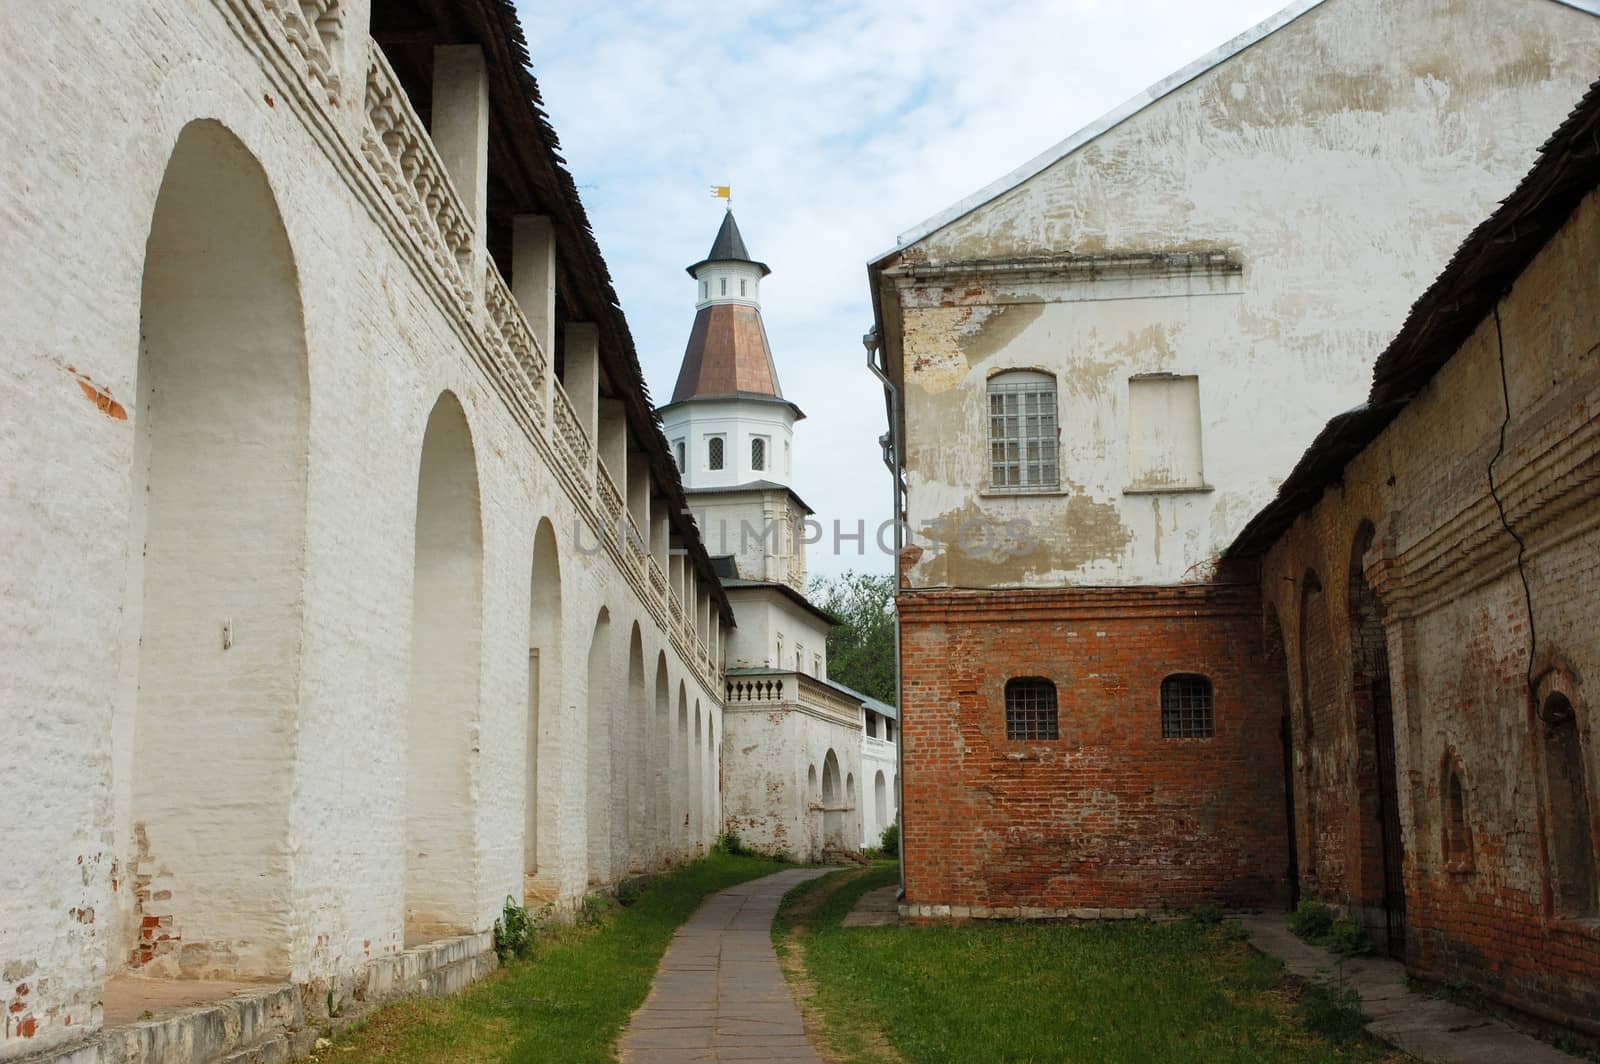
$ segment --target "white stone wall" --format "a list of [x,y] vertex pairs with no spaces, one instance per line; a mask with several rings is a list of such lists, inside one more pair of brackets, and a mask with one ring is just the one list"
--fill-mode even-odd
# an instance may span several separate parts
[[803,667],[798,670],[814,676],[827,677],[827,626],[813,613],[800,607],[777,590],[731,588],[728,595],[734,607],[738,625],[729,635],[727,666],[734,669],[761,668],[796,670],[797,647],[803,651]]
[[[746,844],[762,852],[788,854],[801,861],[820,860],[825,844],[825,820],[831,815],[839,820],[843,846],[855,846],[860,834],[860,782],[863,777],[862,744],[859,722],[859,704],[793,673],[767,677],[734,678],[735,691],[724,709],[727,731],[722,793],[724,825]],[[841,791],[847,778],[854,781],[854,796],[842,794],[830,804],[823,801],[822,784],[824,766],[831,752],[838,766]],[[768,688],[752,688],[742,695],[737,689],[739,683],[783,683],[781,695]]]
[[[359,149],[366,75],[366,4],[345,0],[344,35],[331,43],[340,85],[328,107],[326,90],[284,58],[283,29],[263,5],[244,0],[14,5],[0,43],[13,90],[0,102],[0,249],[11,278],[5,356],[0,364],[0,536],[10,546],[0,589],[0,702],[7,706],[0,774],[15,797],[4,816],[8,857],[0,863],[0,1004],[24,999],[0,1041],[0,1059],[71,1040],[99,1024],[100,989],[140,941],[139,872],[182,840],[136,818],[155,799],[185,797],[192,808],[188,822],[249,824],[260,854],[235,869],[239,891],[154,883],[144,905],[170,904],[170,924],[160,929],[182,948],[205,945],[202,969],[184,972],[290,978],[320,988],[344,988],[371,959],[403,948],[407,889],[408,700],[413,657],[413,573],[422,442],[431,412],[443,397],[458,403],[471,441],[482,599],[473,609],[479,662],[446,740],[465,775],[452,782],[464,831],[452,873],[469,886],[463,931],[489,928],[506,896],[522,896],[531,749],[537,748],[535,897],[570,905],[589,887],[586,826],[590,728],[603,728],[612,745],[611,823],[646,809],[652,834],[619,841],[609,877],[705,847],[717,825],[716,750],[722,739],[721,690],[710,669],[663,628],[613,554],[585,555],[573,545],[593,490],[562,478],[546,429],[529,429],[509,403],[479,309],[460,311],[435,262],[422,255]],[[248,659],[262,639],[288,639],[299,662],[273,674],[287,692],[268,717],[256,705],[205,704],[203,688],[187,727],[151,733],[140,702],[146,549],[186,551],[183,538],[146,545],[141,529],[184,538],[241,564],[260,546],[246,481],[211,482],[205,498],[179,499],[183,520],[155,524],[144,511],[140,482],[171,486],[138,452],[142,409],[174,401],[138,379],[146,247],[162,180],[181,134],[193,122],[214,123],[260,171],[278,219],[258,215],[251,225],[281,225],[288,253],[265,262],[297,297],[302,318],[305,395],[292,430],[305,454],[296,550],[273,563],[298,618],[284,621],[254,584],[225,584],[219,601],[199,601],[170,640],[200,676]],[[554,530],[560,571],[559,645],[540,649],[540,674],[560,676],[549,700],[540,699],[537,742],[529,741],[530,574],[542,519]],[[610,611],[610,676],[628,677],[633,627],[647,668],[643,700],[621,682],[597,705],[583,666],[601,609]],[[670,688],[701,716],[701,747],[659,733],[653,683],[662,661]],[[273,748],[279,761],[258,766],[282,784],[281,794],[245,786],[254,757]],[[270,904],[251,900],[241,888],[265,870],[283,894]],[[233,443],[254,439],[259,427],[242,418]],[[240,728],[261,722],[275,746]],[[694,809],[691,832],[667,829]]]
[[[916,557],[907,578],[918,587],[1168,583],[1205,578],[1216,555],[1271,496],[1282,476],[1328,418],[1365,398],[1372,358],[1465,235],[1513,186],[1600,68],[1600,17],[1551,0],[1327,0],[1257,43],[1194,77],[973,209],[914,238],[885,263],[902,310],[886,310],[886,341],[904,369],[905,455]],[[1041,370],[1057,379],[1061,490],[1037,496],[989,493],[987,378],[1004,369]],[[1149,454],[1130,418],[1130,379],[1149,372],[1198,376],[1202,490],[1151,490],[1135,481]],[[1212,252],[1238,264],[1176,269],[1162,263],[1053,269],[1039,258]],[[1007,263],[998,273],[971,266],[982,259]]]
[[861,845],[865,847],[876,847],[880,843],[883,829],[898,820],[898,781],[897,744],[883,739],[864,736],[862,740],[862,757],[861,782],[858,797],[861,813],[862,832]]

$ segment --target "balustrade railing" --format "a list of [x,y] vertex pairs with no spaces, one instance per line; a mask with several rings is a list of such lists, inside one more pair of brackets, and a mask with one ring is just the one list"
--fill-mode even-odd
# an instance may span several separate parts
[[558,379],[551,378],[553,439],[569,470],[580,484],[589,481],[588,471],[593,465],[592,445],[586,432],[579,420],[566,391]]
[[415,236],[465,306],[471,304],[473,233],[462,203],[427,132],[377,42],[370,42],[365,105],[368,118],[361,147]]
[[731,704],[770,703],[782,703],[784,696],[784,682],[779,679],[769,679],[756,677],[730,680],[725,685],[726,703]]
[[281,26],[291,59],[309,82],[319,86],[331,100],[336,99],[340,86],[339,74],[333,57],[343,33],[343,17],[340,0],[260,0],[270,22]]
[[544,354],[492,259],[487,264],[485,279],[485,318],[490,327],[486,332],[502,372],[526,407],[535,424],[543,425],[545,421],[545,404],[543,394],[548,363]]

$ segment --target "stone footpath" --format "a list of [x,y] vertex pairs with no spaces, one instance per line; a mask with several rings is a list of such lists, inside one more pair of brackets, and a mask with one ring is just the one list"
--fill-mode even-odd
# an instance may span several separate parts
[[[1366,957],[1343,961],[1343,979],[1361,996],[1362,1010],[1369,1018],[1368,1033],[1430,1064],[1582,1064],[1575,1058],[1513,1028],[1501,1020],[1407,988],[1404,965],[1391,959]],[[1339,959],[1325,950],[1302,941],[1289,930],[1287,914],[1266,914],[1243,917],[1242,922],[1255,949],[1284,961],[1287,972],[1306,981],[1327,983],[1335,981]]]
[[621,1060],[627,1064],[686,1064],[690,1062],[779,1060],[823,1064],[806,1039],[802,1017],[789,992],[770,940],[771,924],[782,896],[797,884],[824,874],[828,869],[792,869],[724,890],[708,899],[676,933],[665,954],[646,1001],[632,1017],[619,1042]]

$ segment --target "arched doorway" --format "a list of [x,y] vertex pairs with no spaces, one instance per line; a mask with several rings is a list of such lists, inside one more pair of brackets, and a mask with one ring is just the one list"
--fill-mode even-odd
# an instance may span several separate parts
[[1323,807],[1323,791],[1328,776],[1340,770],[1338,765],[1324,766],[1318,747],[1319,737],[1326,732],[1336,711],[1338,683],[1328,611],[1320,580],[1315,572],[1308,571],[1302,579],[1298,649],[1301,710],[1299,725],[1301,792],[1305,798],[1303,820],[1306,830],[1300,874],[1305,890],[1314,896],[1325,896],[1343,888],[1342,832],[1335,830],[1331,838],[1324,828],[1325,815],[1337,828],[1338,819]]
[[1375,936],[1391,956],[1403,956],[1405,939],[1404,853],[1400,821],[1389,659],[1380,603],[1364,572],[1363,559],[1373,546],[1376,531],[1370,522],[1362,522],[1354,538],[1349,566],[1347,599],[1351,653],[1351,704],[1356,742],[1357,840],[1360,861],[1358,897],[1363,909],[1382,915]]
[[130,917],[108,967],[134,966],[152,975],[283,977],[289,973],[291,855],[288,829],[301,666],[309,388],[304,324],[293,252],[266,175],[245,146],[217,121],[196,121],[182,130],[169,161],[151,219],[142,284],[126,598],[128,675],[137,677],[130,742],[117,767],[129,814],[124,883],[132,888]]
[[611,814],[612,792],[611,739],[609,611],[603,606],[598,614],[592,634],[587,661],[587,751],[586,826],[588,882],[593,886],[609,881],[611,866]]
[[541,854],[541,836],[553,843],[556,835],[553,822],[547,831],[540,832],[540,818],[545,805],[540,799],[542,707],[558,709],[561,696],[561,590],[559,559],[554,529],[549,519],[542,519],[536,529],[532,566],[528,636],[528,705],[524,869],[527,876],[535,876],[541,864],[555,865],[555,853]]
[[838,759],[834,751],[830,748],[825,755],[821,776],[821,800],[824,807],[823,824],[823,844],[825,848],[846,849],[843,783]]
[[655,720],[650,748],[653,773],[653,844],[658,858],[669,850],[672,831],[671,802],[671,697],[667,660],[664,652],[659,652],[655,682]]
[[692,854],[700,854],[704,841],[704,778],[702,715],[700,702],[697,698],[694,705],[693,724],[693,745],[690,754],[689,772],[690,794],[690,849]]
[[676,737],[673,746],[674,801],[673,806],[673,838],[680,853],[688,852],[690,845],[689,808],[691,791],[690,784],[690,736],[689,711],[685,684],[680,681],[678,696],[678,717]]
[[617,788],[623,809],[623,829],[616,834],[626,847],[625,859],[613,866],[643,872],[647,866],[650,826],[647,822],[647,810],[646,742],[650,720],[650,713],[640,624],[634,622],[629,643],[627,700],[624,707],[625,717],[618,737],[624,752],[625,788]]
[[473,747],[478,709],[482,573],[482,530],[474,449],[465,413],[454,395],[446,392],[435,402],[424,433],[419,468],[414,556],[410,689],[407,734],[408,749],[405,914],[406,936],[411,941],[474,930],[475,893],[472,871],[476,863]]

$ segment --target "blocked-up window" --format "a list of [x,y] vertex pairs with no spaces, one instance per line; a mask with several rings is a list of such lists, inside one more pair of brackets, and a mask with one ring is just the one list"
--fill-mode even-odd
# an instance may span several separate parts
[[764,471],[766,467],[767,440],[763,437],[754,437],[751,442],[751,468],[756,471]]
[[1166,678],[1161,684],[1161,729],[1163,739],[1209,738],[1214,736],[1213,686],[1207,677],[1196,675],[1174,675]]
[[1052,376],[1039,372],[1018,370],[997,374],[989,379],[987,389],[991,490],[1006,491],[1050,490],[1059,487],[1056,381]]
[[674,447],[676,462],[680,472],[686,471],[686,443],[684,439],[679,439],[674,442]]
[[1006,735],[1008,740],[1054,740],[1059,738],[1057,695],[1055,684],[1048,679],[1033,677],[1008,679],[1004,691],[1005,703]]
[[723,436],[712,436],[707,438],[708,452],[708,468],[712,470],[720,470],[724,469],[725,453],[725,441]]
[[1198,377],[1167,374],[1133,376],[1129,382],[1129,437],[1130,489],[1138,491],[1187,490],[1204,489]]
[[1465,790],[1458,767],[1452,762],[1448,762],[1445,769],[1444,790],[1445,808],[1443,822],[1443,847],[1447,870],[1456,871],[1466,871],[1472,869],[1473,847],[1470,827],[1467,816]]

